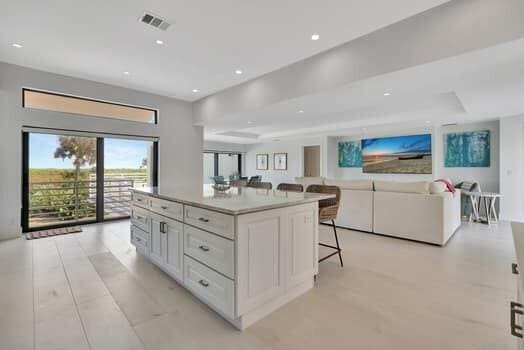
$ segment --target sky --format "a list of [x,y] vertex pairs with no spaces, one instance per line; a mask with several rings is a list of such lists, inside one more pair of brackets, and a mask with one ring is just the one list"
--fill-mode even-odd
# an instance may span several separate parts
[[[140,168],[143,158],[147,158],[148,154],[148,148],[151,142],[145,141],[105,138],[104,144],[105,156],[104,158],[105,168],[109,169],[114,168]],[[29,140],[29,152],[30,168],[56,168],[63,169],[74,168],[70,159],[63,160],[54,158],[54,152],[58,145],[58,135],[42,134],[31,133]]]
[[431,152],[431,134],[424,134],[422,135],[414,135],[394,137],[390,137],[367,139],[362,140],[362,154],[364,155],[394,154],[412,152]]

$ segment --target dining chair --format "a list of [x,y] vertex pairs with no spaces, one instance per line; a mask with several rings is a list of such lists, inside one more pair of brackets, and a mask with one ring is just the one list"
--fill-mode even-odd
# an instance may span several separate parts
[[340,247],[336,227],[334,220],[336,219],[340,202],[341,193],[340,188],[336,186],[320,185],[311,185],[307,187],[306,192],[312,193],[329,194],[334,194],[336,198],[325,199],[319,201],[319,223],[328,222],[330,221],[333,228],[336,246],[323,243],[318,243],[321,246],[336,250],[334,252],[323,257],[318,261],[321,262],[333,256],[338,254],[341,267],[343,267],[342,250]]

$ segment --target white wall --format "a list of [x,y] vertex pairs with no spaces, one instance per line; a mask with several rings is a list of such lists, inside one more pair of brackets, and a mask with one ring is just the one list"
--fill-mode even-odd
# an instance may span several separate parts
[[[190,103],[174,99],[109,85],[25,68],[0,62],[0,135],[1,139],[0,158],[0,182],[2,186],[0,200],[0,239],[20,235],[22,163],[22,139],[21,134],[22,126],[29,126],[148,136],[159,137],[159,186],[181,190],[202,191],[202,171],[203,131],[201,127],[194,127],[192,119],[192,107]],[[26,109],[22,108],[21,87],[30,87],[134,105],[151,107],[159,110],[159,124],[154,125],[54,112]]]
[[503,220],[524,221],[524,116],[519,116],[501,119],[500,124],[500,190],[502,195],[501,202],[501,217]]
[[[339,179],[361,179],[365,178],[374,179],[400,181],[420,181],[425,180],[429,181],[444,177],[449,178],[456,182],[467,180],[478,181],[484,191],[499,191],[499,121],[493,121],[480,123],[462,124],[457,126],[416,128],[408,130],[391,132],[371,133],[363,135],[347,137],[326,137],[295,140],[287,142],[278,142],[251,146],[246,156],[248,173],[249,177],[256,174],[262,175],[265,181],[271,181],[275,187],[280,182],[293,181],[295,177],[302,176],[303,172],[303,155],[302,150],[303,146],[315,144],[321,145],[322,163],[322,176]],[[369,174],[363,173],[361,168],[338,168],[338,142],[373,137],[406,135],[419,133],[432,133],[433,161],[433,174]],[[474,130],[491,130],[491,166],[484,168],[444,168],[444,134],[450,132],[469,131]],[[273,163],[272,155],[276,152],[288,152],[288,171],[272,171]],[[270,171],[256,170],[256,153],[270,153]]]
[[[263,181],[272,182],[274,187],[283,182],[294,182],[295,178],[303,175],[303,146],[321,145],[321,175],[325,174],[325,168],[326,160],[324,151],[325,149],[325,138],[321,137],[315,138],[308,138],[296,140],[251,145],[246,155],[246,172],[247,176],[262,175]],[[273,153],[287,153],[288,170],[274,170]],[[256,170],[256,154],[269,154],[269,170]]]

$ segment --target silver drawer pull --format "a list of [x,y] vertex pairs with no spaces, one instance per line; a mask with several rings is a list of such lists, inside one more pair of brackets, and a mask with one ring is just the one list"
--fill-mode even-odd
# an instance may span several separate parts
[[144,218],[144,217],[137,215],[134,217],[138,220],[143,220]]
[[142,241],[140,238],[135,236],[135,241],[139,242],[143,242]]
[[211,249],[209,247],[204,245],[200,245],[199,248],[200,249],[205,252],[207,252]]
[[144,200],[140,198],[136,198],[136,201],[141,202]]
[[510,302],[510,323],[511,335],[512,335],[519,338],[523,338],[524,336],[522,332],[523,331],[523,327],[522,326],[517,324],[517,315],[524,315],[524,313],[522,310],[523,305],[519,303],[515,302],[511,301],[513,302]]
[[204,222],[206,223],[210,221],[209,219],[202,217],[198,218],[199,221]]
[[166,206],[161,206],[161,209],[165,210],[169,208]]
[[206,281],[202,279],[199,281],[199,285],[200,284],[205,287],[208,287],[209,285],[210,284]]

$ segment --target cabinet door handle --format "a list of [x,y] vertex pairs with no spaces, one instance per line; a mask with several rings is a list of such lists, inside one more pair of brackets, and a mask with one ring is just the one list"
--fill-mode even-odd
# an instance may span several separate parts
[[517,263],[512,263],[512,272],[513,274],[518,275],[519,273],[518,267]]
[[207,223],[208,221],[209,223],[209,219],[202,217],[198,218],[199,221]]
[[167,223],[163,222],[160,222],[160,232],[164,234],[168,233],[167,232]]
[[206,281],[202,279],[199,281],[199,285],[200,284],[205,287],[208,287],[209,285],[210,284]]
[[211,249],[209,247],[204,245],[200,245],[199,248],[200,249],[205,252],[207,252]]
[[510,323],[511,335],[512,335],[519,338],[523,338],[524,336],[522,332],[524,328],[516,323],[517,319],[517,315],[523,315],[524,313],[522,310],[523,305],[519,303],[515,302],[511,301],[513,302],[510,302]]

